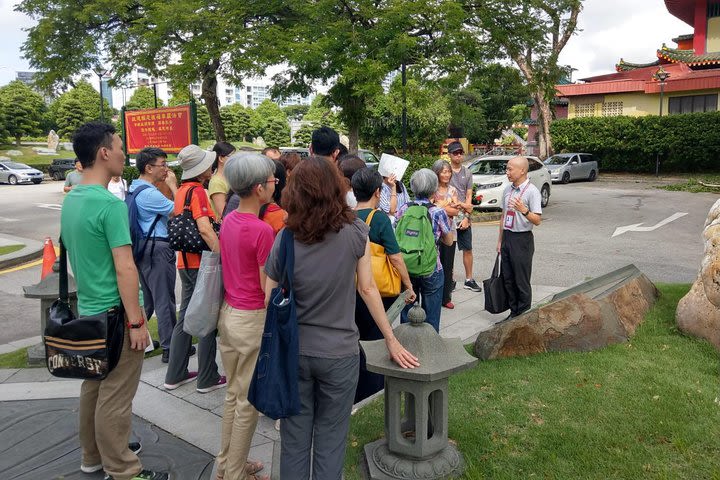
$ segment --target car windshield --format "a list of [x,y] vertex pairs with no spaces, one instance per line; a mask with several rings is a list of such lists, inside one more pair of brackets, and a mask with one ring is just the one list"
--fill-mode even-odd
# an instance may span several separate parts
[[567,156],[555,155],[545,160],[545,164],[548,165],[563,165],[567,163],[569,159],[569,157]]
[[485,175],[504,175],[506,172],[506,167],[508,160],[479,160],[468,167],[472,174]]
[[29,166],[24,164],[12,162],[9,162],[5,164],[8,168],[15,170],[19,170],[32,169]]

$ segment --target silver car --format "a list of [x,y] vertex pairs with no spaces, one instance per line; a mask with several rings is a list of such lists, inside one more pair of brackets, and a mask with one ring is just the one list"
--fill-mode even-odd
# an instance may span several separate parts
[[20,183],[31,183],[38,184],[42,182],[44,175],[42,172],[25,164],[9,161],[2,161],[0,164],[0,182],[7,183],[14,185]]
[[[487,156],[476,159],[469,164],[468,168],[473,175],[473,181],[475,185],[475,193],[474,204],[476,209],[500,209],[503,191],[510,183],[506,174],[506,165],[513,155],[505,156]],[[551,191],[551,180],[549,171],[536,156],[526,156],[529,166],[528,177],[530,181],[541,193],[541,205],[544,209],[548,205]]]

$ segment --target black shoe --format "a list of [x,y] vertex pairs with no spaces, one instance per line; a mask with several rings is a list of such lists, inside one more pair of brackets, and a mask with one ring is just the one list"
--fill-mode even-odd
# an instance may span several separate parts
[[474,279],[469,279],[471,280],[466,280],[464,283],[464,288],[467,289],[471,290],[475,292],[482,292],[482,288],[478,285]]
[[156,349],[160,347],[160,345],[159,341],[155,340],[153,340],[153,349]]
[[457,286],[457,282],[453,280],[451,286],[451,291],[455,291]]
[[511,319],[516,317],[517,316],[511,313],[508,316],[501,320],[495,323],[497,323],[497,324],[505,322],[511,320]]
[[164,363],[168,363],[169,361],[169,349],[163,349],[162,353],[161,362]]
[[[169,474],[164,472],[156,472],[148,470],[143,470],[137,474],[129,480],[169,480]],[[114,480],[112,476],[106,475],[104,480]]]
[[137,455],[141,452],[142,448],[142,446],[140,442],[130,442],[128,445],[129,449],[135,454]]
[[196,354],[196,347],[191,345],[190,349],[189,350],[189,356],[192,356]]

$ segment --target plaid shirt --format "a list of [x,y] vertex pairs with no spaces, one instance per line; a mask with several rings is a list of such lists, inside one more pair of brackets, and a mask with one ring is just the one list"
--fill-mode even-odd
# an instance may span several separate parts
[[[414,203],[428,207],[429,214],[432,222],[433,233],[435,238],[436,249],[438,248],[438,244],[441,235],[450,233],[452,230],[452,223],[444,209],[431,204],[427,198],[416,198]],[[398,210],[395,217],[399,220],[410,206],[414,202],[409,202],[402,205]],[[440,262],[439,253],[438,255],[436,271],[442,270],[442,266]]]

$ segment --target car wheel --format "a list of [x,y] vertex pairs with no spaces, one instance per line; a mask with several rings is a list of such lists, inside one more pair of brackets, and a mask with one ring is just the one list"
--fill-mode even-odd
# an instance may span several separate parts
[[570,182],[570,176],[569,172],[565,172],[562,177],[561,182],[564,184],[566,184]]
[[596,171],[594,170],[592,170],[589,175],[588,180],[591,182],[595,181],[596,177]]
[[541,207],[544,208],[548,205],[550,196],[550,189],[549,185],[546,184],[542,186],[541,193]]
[[17,177],[14,175],[10,175],[8,178],[8,183],[11,185],[15,185],[19,182],[17,182]]
[[57,172],[53,172],[52,177],[55,181],[59,181],[63,179],[62,178],[61,173],[56,171]]
[[32,182],[37,185],[38,183],[39,185],[42,181],[42,179],[33,179]]

